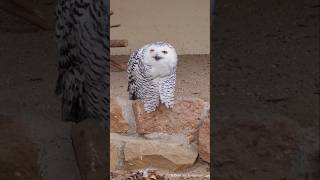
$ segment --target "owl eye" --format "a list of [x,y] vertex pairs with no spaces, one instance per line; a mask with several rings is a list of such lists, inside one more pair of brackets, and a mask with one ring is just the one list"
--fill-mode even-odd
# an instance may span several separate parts
[[150,49],[150,52],[154,52],[154,49]]
[[167,54],[169,52],[165,51],[162,51],[162,53]]

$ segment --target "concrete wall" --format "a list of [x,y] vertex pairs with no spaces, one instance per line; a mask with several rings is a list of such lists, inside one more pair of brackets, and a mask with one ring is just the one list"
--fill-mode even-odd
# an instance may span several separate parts
[[129,44],[128,47],[122,48],[111,48],[111,55],[119,55],[130,54],[131,52],[147,43],[160,40],[169,42],[176,47],[178,54],[209,54],[210,50],[210,30],[210,0],[110,0],[110,9],[115,12],[111,17],[111,25],[117,24],[121,24],[121,27],[111,29],[111,39],[127,39]]

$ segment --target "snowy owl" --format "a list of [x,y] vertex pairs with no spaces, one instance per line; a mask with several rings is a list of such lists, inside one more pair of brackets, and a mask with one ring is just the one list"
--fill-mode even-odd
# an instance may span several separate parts
[[128,86],[129,98],[130,100],[141,99],[144,104],[144,110],[147,112],[151,112],[156,110],[160,103],[164,103],[167,108],[173,108],[174,104],[174,98],[176,78],[177,55],[176,51],[173,46],[165,42],[155,42],[146,45],[139,49],[133,52],[129,59],[127,73],[128,71]]

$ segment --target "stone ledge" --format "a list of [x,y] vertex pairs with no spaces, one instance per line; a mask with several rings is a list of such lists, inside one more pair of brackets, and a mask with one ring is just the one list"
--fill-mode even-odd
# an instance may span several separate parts
[[128,136],[120,135],[115,133],[111,133],[110,138],[110,144],[124,143],[123,149],[118,149],[118,151],[123,151],[123,155],[121,152],[117,153],[117,159],[124,159],[125,168],[131,170],[136,169],[147,168],[151,167],[164,169],[177,170],[192,166],[196,160],[198,155],[197,146],[193,144],[188,144],[186,139],[181,141],[182,136],[176,135],[169,135],[171,136],[163,135],[159,135],[155,138],[156,137],[147,138],[136,136]]

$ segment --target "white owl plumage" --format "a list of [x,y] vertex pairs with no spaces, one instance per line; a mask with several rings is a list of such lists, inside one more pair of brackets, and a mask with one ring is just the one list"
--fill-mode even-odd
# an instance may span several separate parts
[[178,60],[176,51],[174,47],[168,43],[164,42],[153,42],[155,43],[150,43],[135,51],[131,55],[129,59],[127,73],[128,71],[128,86],[129,98],[130,100],[141,99],[144,104],[144,110],[147,112],[151,112],[156,110],[160,103],[164,103],[167,108],[173,108],[174,104],[174,99],[176,79],[176,69]]

